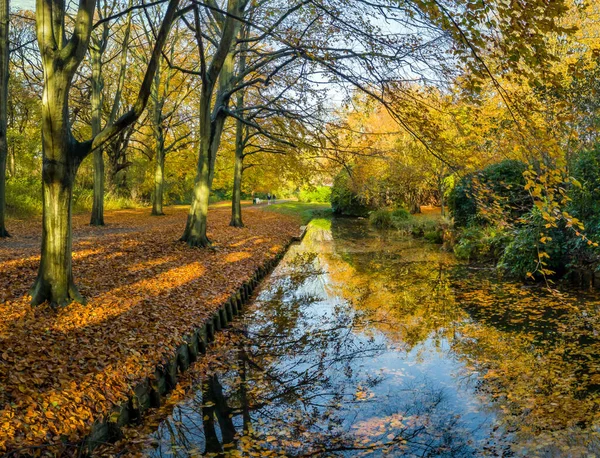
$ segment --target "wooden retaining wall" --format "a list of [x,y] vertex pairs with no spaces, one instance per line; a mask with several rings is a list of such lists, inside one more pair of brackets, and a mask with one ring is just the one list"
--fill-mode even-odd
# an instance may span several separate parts
[[160,407],[162,401],[168,393],[174,389],[177,384],[178,374],[184,372],[200,357],[205,353],[209,344],[214,340],[215,334],[234,320],[235,316],[239,315],[251,297],[253,292],[264,278],[271,272],[283,257],[292,243],[299,241],[303,238],[306,232],[306,226],[302,226],[300,235],[291,239],[285,247],[278,254],[256,270],[249,280],[243,283],[219,309],[205,323],[200,323],[194,331],[183,338],[183,344],[179,346],[171,357],[156,367],[153,376],[139,382],[128,399],[122,404],[114,408],[110,414],[94,423],[90,433],[86,439],[86,448],[91,453],[96,446],[103,443],[113,442],[122,437],[121,427],[131,423],[140,422],[145,412],[150,408]]

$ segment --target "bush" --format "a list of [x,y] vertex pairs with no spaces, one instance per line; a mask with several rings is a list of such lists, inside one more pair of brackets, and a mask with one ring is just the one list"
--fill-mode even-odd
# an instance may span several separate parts
[[572,186],[570,193],[571,202],[569,206],[569,210],[580,219],[586,222],[600,219],[600,144],[595,150],[581,152],[575,160],[572,167],[572,176],[579,181],[581,187]]
[[471,226],[464,229],[459,233],[458,240],[453,249],[458,259],[473,261],[498,261],[503,254],[506,247],[512,238],[506,230],[496,226],[488,226],[484,227],[478,226]]
[[[543,268],[551,270],[558,274],[564,274],[568,254],[567,235],[565,226],[552,229],[545,228],[546,223],[538,209],[534,208],[525,218],[527,222],[515,231],[501,256],[498,267],[502,268],[512,275],[521,278],[526,278],[528,272],[535,273],[538,269],[538,254],[538,250],[543,251],[549,255],[542,260],[547,264]],[[541,232],[549,238],[545,244],[539,243]]]
[[440,229],[442,228],[439,228],[435,230],[431,230],[424,232],[423,237],[426,240],[432,243],[441,244],[444,242],[443,234],[443,230]]
[[331,191],[331,205],[334,213],[339,215],[352,216],[367,216],[371,209],[363,203],[356,193],[351,189],[351,179],[346,170],[343,170],[335,177],[333,187]]
[[42,187],[41,180],[37,178],[19,178],[17,179],[9,179],[6,183],[6,210],[8,215],[16,217],[25,217],[42,214],[42,198],[41,193]]
[[392,223],[397,223],[405,221],[408,221],[411,217],[411,215],[409,211],[403,208],[399,207],[394,210],[391,214]]
[[321,186],[311,190],[305,189],[300,191],[298,195],[298,199],[300,202],[315,203],[325,203],[330,202],[332,190],[331,187]]
[[370,224],[376,227],[381,228],[388,228],[392,227],[392,213],[385,209],[379,209],[372,212],[369,216],[369,220]]
[[468,175],[459,180],[449,195],[448,205],[457,227],[465,227],[471,224],[485,224],[492,223],[496,221],[488,221],[482,213],[483,208],[479,208],[475,194],[479,191],[476,183],[480,183],[483,188],[490,193],[489,197],[485,195],[480,196],[485,205],[489,202],[490,208],[494,204],[499,203],[505,217],[510,221],[514,221],[530,210],[529,193],[524,189],[525,181],[523,174],[527,169],[527,165],[521,161],[513,160],[506,160],[489,166],[479,172]]

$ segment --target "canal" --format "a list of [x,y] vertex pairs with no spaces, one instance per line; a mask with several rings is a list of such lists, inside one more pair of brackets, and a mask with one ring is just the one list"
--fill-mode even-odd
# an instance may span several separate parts
[[392,232],[372,229],[365,220],[341,219],[313,220],[302,243],[292,246],[275,271],[263,282],[256,299],[225,333],[220,345],[208,352],[209,367],[193,391],[158,428],[154,435],[154,446],[146,451],[149,456],[333,456],[356,457],[432,456],[449,457],[494,456],[594,456],[599,452],[600,394],[599,298],[590,293],[558,291],[504,280],[491,268],[461,264],[438,246]]

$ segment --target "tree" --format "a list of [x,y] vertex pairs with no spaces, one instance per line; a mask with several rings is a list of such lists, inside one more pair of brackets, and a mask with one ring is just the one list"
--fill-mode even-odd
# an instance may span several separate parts
[[87,52],[93,28],[92,23],[96,4],[95,0],[80,0],[71,35],[67,38],[67,21],[68,15],[65,3],[60,0],[37,0],[36,11],[37,36],[44,72],[44,83],[42,109],[42,141],[43,155],[42,192],[43,206],[41,259],[37,279],[31,290],[32,304],[36,305],[48,301],[54,305],[64,306],[73,300],[85,302],[74,283],[72,272],[72,241],[71,220],[73,184],[79,167],[84,158],[113,138],[130,125],[141,115],[149,98],[152,81],[170,28],[176,17],[179,0],[170,0],[136,101],[132,108],[121,117],[88,140],[83,142],[75,140],[72,132],[69,109],[69,91],[76,73]]
[[9,65],[10,59],[9,26],[10,22],[9,15],[9,0],[1,0],[0,3],[0,238],[9,236],[5,223],[6,201],[6,171],[8,152],[7,132],[8,128],[8,103]]
[[[241,17],[247,4],[247,0],[228,0],[227,15],[213,11],[215,19],[220,23],[221,32],[209,65],[207,67],[203,38],[200,32],[201,24],[199,10],[195,9],[195,31],[201,65],[200,74],[202,83],[200,100],[199,139],[199,147],[197,168],[191,204],[184,233],[180,240],[187,242],[190,246],[205,247],[210,244],[207,234],[207,221],[211,179],[211,166],[214,162],[213,156],[218,148],[224,120],[219,113],[226,101],[224,92],[217,96],[214,108],[212,103],[217,80],[221,77],[221,88],[225,87],[233,69],[232,43],[238,32],[240,24],[236,18]],[[219,114],[216,118],[212,113]]]

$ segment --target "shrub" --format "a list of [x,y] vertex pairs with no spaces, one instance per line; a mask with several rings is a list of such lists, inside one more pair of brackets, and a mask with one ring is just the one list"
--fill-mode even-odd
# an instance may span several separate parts
[[581,152],[575,160],[572,167],[572,176],[579,181],[581,187],[574,186],[570,191],[571,202],[568,209],[579,218],[586,222],[592,219],[600,219],[600,144],[595,150]]
[[38,215],[42,213],[42,198],[41,194],[42,186],[40,178],[17,178],[7,180],[6,185],[6,210],[8,215],[19,217],[25,217],[34,215]]
[[[564,273],[568,252],[567,238],[568,234],[564,226],[551,229],[544,228],[546,223],[538,209],[534,208],[529,214],[524,217],[526,223],[521,226],[514,232],[501,257],[498,266],[512,275],[521,278],[526,278],[529,272],[534,273],[541,267],[551,270],[558,274]],[[538,255],[540,251],[547,253],[549,257],[544,257],[545,266],[538,266]],[[539,240],[542,230],[549,239],[543,245]]]
[[492,206],[499,203],[505,217],[510,221],[514,221],[527,212],[531,206],[528,193],[524,188],[525,182],[523,175],[527,168],[525,163],[515,160],[506,160],[490,165],[479,172],[468,175],[459,180],[449,195],[448,205],[457,227],[465,227],[471,224],[483,224],[492,223],[496,221],[488,221],[482,212],[483,208],[479,207],[476,197],[480,187],[487,192],[479,196],[485,205]]
[[317,203],[325,203],[330,202],[332,190],[331,187],[321,186],[311,190],[305,189],[301,190],[298,195],[298,199],[300,202]]
[[409,211],[403,208],[399,207],[394,210],[391,214],[392,223],[400,222],[409,220],[411,217],[411,215]]
[[392,227],[392,214],[389,210],[385,209],[379,209],[372,212],[369,216],[369,220],[370,224],[376,227],[381,228],[388,228]]
[[442,244],[444,240],[443,237],[443,230],[440,228],[437,229],[432,231],[433,230],[426,231],[423,235],[424,239],[430,242],[438,244]]
[[351,183],[351,178],[345,169],[343,170],[335,177],[333,187],[331,191],[331,205],[334,213],[339,215],[352,216],[367,216],[370,210],[368,206],[363,203],[356,193],[352,190]]
[[489,226],[483,227],[474,225],[464,229],[459,233],[458,240],[453,249],[455,254],[459,259],[471,261],[497,261],[503,254],[506,247],[511,240],[511,236],[505,229],[495,226]]

